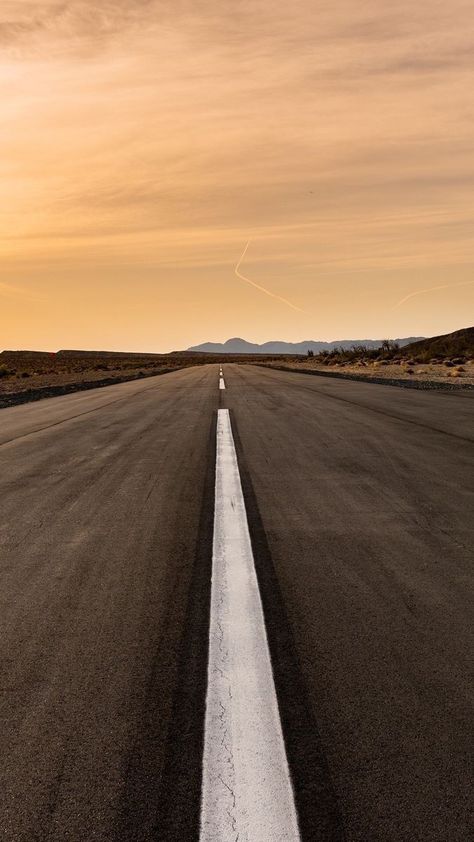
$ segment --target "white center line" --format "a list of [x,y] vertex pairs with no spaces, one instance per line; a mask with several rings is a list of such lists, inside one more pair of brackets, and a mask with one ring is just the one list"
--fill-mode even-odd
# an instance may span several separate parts
[[225,382],[222,376],[221,376],[219,380],[219,389],[223,390],[224,389],[226,388],[225,383]]
[[202,791],[200,842],[299,842],[300,838],[292,788],[281,727],[262,608],[256,575],[229,413],[226,408],[218,411],[211,607]]

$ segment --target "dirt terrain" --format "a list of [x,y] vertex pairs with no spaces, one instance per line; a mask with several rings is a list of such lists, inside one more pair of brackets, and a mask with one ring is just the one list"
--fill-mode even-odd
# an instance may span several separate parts
[[433,389],[474,388],[474,328],[466,328],[449,334],[415,342],[402,348],[387,339],[379,349],[371,349],[360,345],[349,349],[337,348],[330,352],[322,352],[316,356],[300,357],[288,357],[283,361],[261,361],[271,366],[329,376],[371,381],[424,389]]
[[191,366],[220,362],[233,363],[249,363],[334,377],[340,377],[426,389],[474,389],[474,328],[466,328],[453,333],[416,342],[402,348],[387,340],[381,348],[375,349],[357,346],[349,350],[341,348],[311,356],[247,354],[222,354],[187,352],[175,352],[168,354],[125,353],[104,351],[62,350],[55,353],[35,351],[4,351],[0,353],[0,408],[58,395],[152,376]]
[[356,362],[322,364],[318,357],[306,359],[294,359],[288,358],[283,362],[264,363],[273,367],[318,373],[324,376],[334,376],[355,377],[377,382],[382,381],[392,382],[396,381],[403,385],[412,386],[420,388],[474,388],[474,360],[467,360],[457,364],[449,360],[426,364],[421,364],[403,361],[398,362],[380,362],[376,361],[365,363]]
[[[62,350],[55,353],[35,351],[6,351],[0,352],[0,408],[11,406],[45,398],[162,374],[190,366],[201,365],[224,361],[224,357],[212,354],[188,352],[176,352],[168,354],[140,354],[103,351]],[[256,362],[263,359],[261,355],[225,355],[226,362]],[[286,356],[264,357],[271,363],[285,362]]]
[[111,352],[61,351],[56,353],[25,351],[3,351],[0,355],[0,408],[52,396],[125,381],[143,378],[185,367],[200,362],[192,355],[184,355],[124,354]]

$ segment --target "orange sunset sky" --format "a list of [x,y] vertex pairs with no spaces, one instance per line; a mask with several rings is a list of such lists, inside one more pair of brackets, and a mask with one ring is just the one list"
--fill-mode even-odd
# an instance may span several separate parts
[[[302,0],[293,4],[270,0],[104,0],[55,1],[3,0],[0,4],[0,165],[2,184],[0,243],[0,347],[55,349],[66,347],[164,351],[239,334],[252,341],[359,338],[437,334],[469,325],[474,311],[473,183],[474,177],[474,8],[472,0],[396,0]],[[249,238],[250,242],[238,275],[234,271]]]

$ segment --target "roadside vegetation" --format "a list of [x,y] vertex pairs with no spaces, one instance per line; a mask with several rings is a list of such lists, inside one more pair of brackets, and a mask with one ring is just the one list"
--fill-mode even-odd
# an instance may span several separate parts
[[373,349],[363,345],[354,345],[349,350],[342,347],[314,354],[310,351],[306,357],[287,357],[284,362],[268,363],[281,367],[317,373],[334,373],[334,375],[417,386],[421,388],[440,387],[447,385],[474,388],[474,328],[466,328],[450,334],[423,340],[401,347],[391,340],[384,340],[378,348]]
[[455,367],[474,359],[474,328],[467,328],[454,333],[420,341],[400,348],[398,344],[389,340],[384,340],[378,349],[370,349],[363,345],[354,345],[351,349],[337,348],[330,351],[323,351],[314,358],[321,364],[342,366],[356,363],[360,366],[367,366],[375,362],[381,365],[394,365],[441,364],[450,367]]

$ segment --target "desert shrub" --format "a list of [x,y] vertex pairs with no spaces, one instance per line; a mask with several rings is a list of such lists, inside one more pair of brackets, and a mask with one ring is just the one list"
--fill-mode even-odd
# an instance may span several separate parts
[[362,356],[368,353],[368,347],[363,344],[354,344],[351,349],[351,350],[354,354]]
[[25,371],[22,371],[20,376],[22,377],[20,378],[26,379],[24,378],[29,378],[31,376],[29,372]]
[[382,351],[386,352],[393,353],[399,350],[399,344],[396,342],[388,339],[384,339],[381,345]]
[[2,364],[1,366],[0,364],[0,378],[8,377],[14,375],[15,371]]

